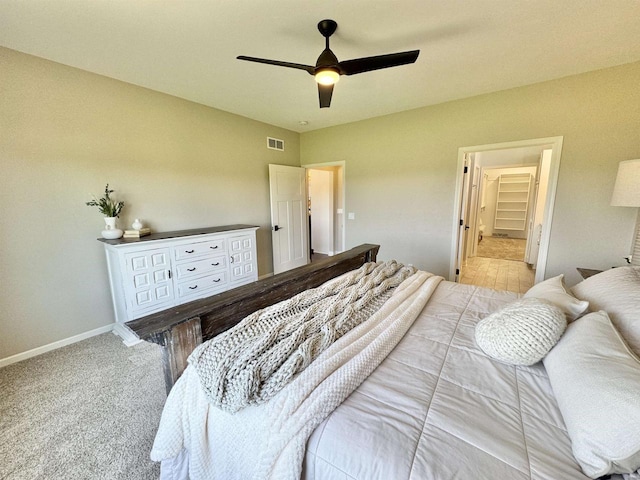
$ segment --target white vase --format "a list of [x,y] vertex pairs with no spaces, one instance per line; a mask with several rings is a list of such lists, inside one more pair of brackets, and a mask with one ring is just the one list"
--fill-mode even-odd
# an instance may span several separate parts
[[116,228],[116,217],[104,217],[105,225],[105,230],[102,231],[102,237],[106,239],[117,239],[123,236],[123,230]]

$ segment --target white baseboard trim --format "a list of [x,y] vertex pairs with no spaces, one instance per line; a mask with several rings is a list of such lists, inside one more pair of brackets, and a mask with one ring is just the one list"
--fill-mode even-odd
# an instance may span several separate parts
[[135,345],[143,341],[136,336],[128,327],[120,323],[113,323],[113,333],[118,336],[122,339],[124,344],[128,347]]
[[100,334],[112,331],[114,324],[110,324],[96,329],[61,340],[17,354],[1,359],[0,360],[0,368],[19,362],[68,345],[75,343]]

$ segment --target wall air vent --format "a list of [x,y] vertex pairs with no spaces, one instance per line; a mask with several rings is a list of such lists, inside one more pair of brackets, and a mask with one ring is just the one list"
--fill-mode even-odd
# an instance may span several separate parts
[[282,140],[270,137],[267,137],[267,147],[270,149],[278,150],[280,151],[284,151],[284,140]]

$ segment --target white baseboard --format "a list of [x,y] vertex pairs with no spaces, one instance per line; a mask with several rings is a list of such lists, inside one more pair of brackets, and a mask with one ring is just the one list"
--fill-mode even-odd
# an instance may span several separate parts
[[0,368],[4,367],[17,362],[63,347],[112,330],[115,324],[111,324],[61,340],[17,354],[1,359],[0,360]]
[[120,323],[113,323],[113,333],[118,336],[122,339],[124,344],[128,347],[135,345],[143,341],[136,336],[129,328],[124,325]]
[[314,254],[315,253],[322,255],[333,256],[337,253],[336,252],[332,250],[324,251],[314,250]]

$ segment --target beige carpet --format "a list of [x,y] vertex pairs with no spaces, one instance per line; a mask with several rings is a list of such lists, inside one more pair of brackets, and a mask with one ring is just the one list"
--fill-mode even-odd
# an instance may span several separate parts
[[68,479],[151,480],[159,477],[159,465],[149,460],[149,454],[166,397],[159,346],[143,342],[128,349],[113,333],[107,333],[0,369],[0,480]]
[[526,244],[526,239],[505,238],[485,236],[478,244],[477,251],[477,256],[488,258],[502,259],[520,261],[524,261],[524,256]]

